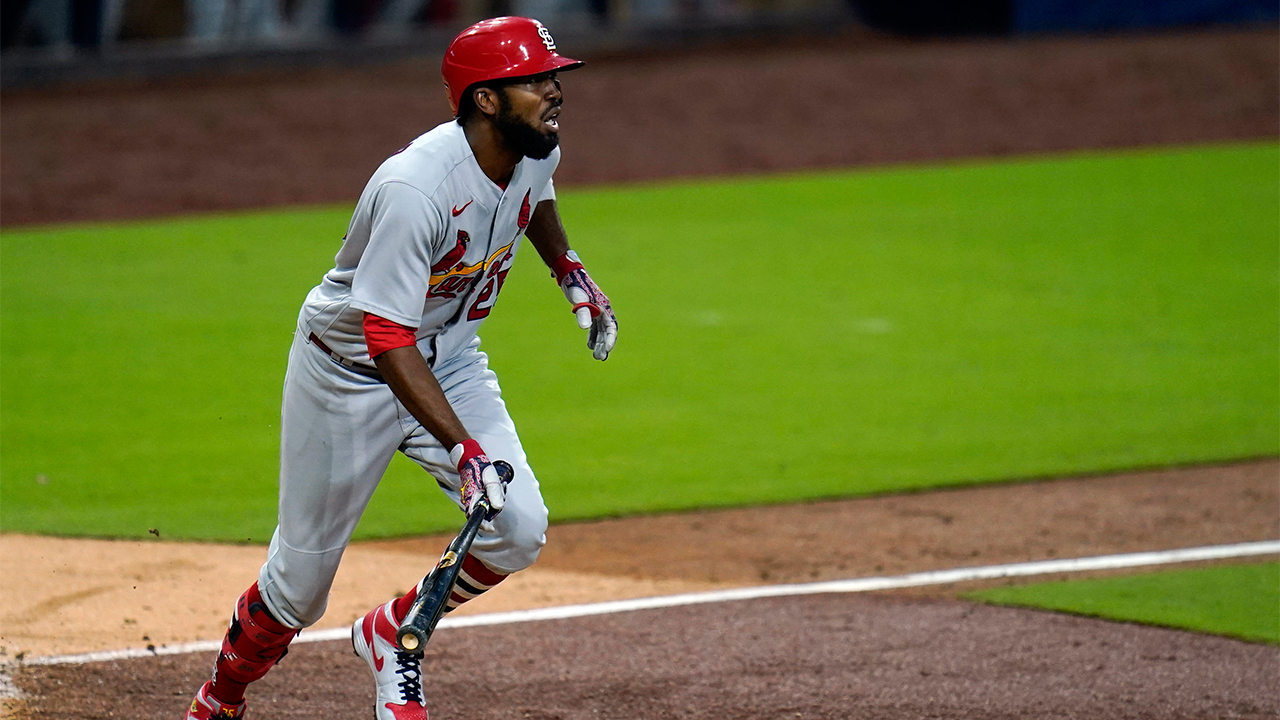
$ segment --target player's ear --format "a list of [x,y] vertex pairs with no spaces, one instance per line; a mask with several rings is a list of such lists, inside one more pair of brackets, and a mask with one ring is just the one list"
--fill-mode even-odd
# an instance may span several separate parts
[[497,90],[487,87],[478,87],[473,92],[473,99],[477,109],[484,115],[496,117],[501,109],[501,101]]

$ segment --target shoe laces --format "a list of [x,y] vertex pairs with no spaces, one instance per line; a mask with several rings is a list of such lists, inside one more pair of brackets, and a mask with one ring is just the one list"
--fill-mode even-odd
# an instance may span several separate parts
[[423,657],[422,653],[412,653],[397,651],[396,656],[397,667],[395,673],[402,677],[398,684],[403,702],[407,703],[412,702],[423,703],[421,683],[421,669],[420,662]]

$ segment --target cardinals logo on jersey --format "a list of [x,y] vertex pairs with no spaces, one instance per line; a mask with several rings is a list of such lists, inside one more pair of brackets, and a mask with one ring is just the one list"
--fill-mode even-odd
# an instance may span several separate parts
[[[467,317],[472,320],[487,315],[488,309],[504,281],[513,253],[514,242],[500,248],[487,258],[476,264],[468,265],[461,262],[454,263],[448,258],[455,255],[460,259],[466,250],[468,238],[465,232],[459,231],[459,244],[439,263],[434,266],[428,293],[429,298],[453,298],[470,293],[482,281],[489,280]],[[441,267],[439,273],[434,270]]]
[[459,230],[455,247],[450,250],[443,256],[441,260],[431,266],[431,274],[437,274],[446,272],[461,260],[465,254],[470,241],[468,233],[463,230]]
[[530,199],[530,191],[526,191],[517,220],[518,231],[524,231],[529,223],[531,214]]

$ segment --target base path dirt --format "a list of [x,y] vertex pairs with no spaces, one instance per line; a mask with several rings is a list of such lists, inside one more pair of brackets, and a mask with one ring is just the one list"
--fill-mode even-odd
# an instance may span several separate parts
[[[857,596],[819,596],[760,600],[504,626],[446,630],[434,635],[424,667],[425,691],[432,720],[898,720],[927,718],[1005,720],[1089,718],[1095,720],[1274,718],[1280,695],[1275,676],[1280,649],[1196,634],[1030,611],[976,606],[964,602]],[[56,699],[33,708],[32,719],[85,720],[114,717],[135,720],[175,720],[209,671],[207,657],[182,655],[88,665],[30,669],[15,678],[33,693]],[[252,719],[370,718],[374,692],[363,662],[351,654],[350,643],[338,641],[299,646],[247,695]]]
[[[1280,462],[1272,459],[1230,465],[986,486],[841,501],[661,515],[552,526],[540,561],[459,613],[491,612],[772,583],[816,581],[1035,560],[1280,539]],[[220,638],[235,598],[253,581],[266,553],[262,547],[165,542],[84,540],[5,535],[0,536],[0,564],[5,580],[0,586],[0,640],[5,656],[42,656],[163,645]],[[355,543],[345,554],[326,616],[317,628],[342,627],[388,598],[405,591],[436,561],[450,537]]]

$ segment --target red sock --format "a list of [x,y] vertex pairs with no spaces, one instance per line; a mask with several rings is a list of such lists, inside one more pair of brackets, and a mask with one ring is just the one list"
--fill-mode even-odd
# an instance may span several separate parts
[[403,621],[413,602],[416,599],[421,582],[405,595],[393,601],[392,612],[394,620],[399,623]]
[[488,591],[507,578],[508,574],[500,573],[491,569],[469,553],[464,559],[463,563],[453,590],[446,604],[445,613],[451,612],[462,604]]
[[[446,604],[445,613],[450,612],[458,606],[482,594],[504,580],[509,575],[496,572],[468,553],[465,557],[454,588]],[[418,586],[393,602],[392,612],[396,622],[402,622],[421,589],[421,581]]]

